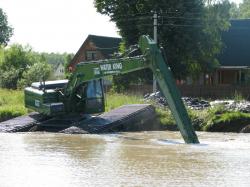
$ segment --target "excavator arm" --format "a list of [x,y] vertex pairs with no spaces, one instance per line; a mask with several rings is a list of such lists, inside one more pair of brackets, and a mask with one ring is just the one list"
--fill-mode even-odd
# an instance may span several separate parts
[[84,82],[88,82],[92,80],[99,79],[109,75],[114,75],[127,73],[147,68],[150,68],[155,76],[159,86],[169,105],[169,107],[172,112],[177,124],[180,131],[186,143],[199,143],[198,139],[196,135],[185,107],[181,98],[180,92],[176,86],[175,81],[172,75],[170,68],[166,63],[163,55],[161,51],[157,46],[155,42],[147,36],[142,36],[139,41],[139,47],[143,55],[132,57],[122,58],[106,60],[87,62],[82,63],[78,64],[75,71],[71,77],[65,91],[66,102],[69,109],[72,102],[73,103],[72,99],[76,88],[83,84]]
[[50,116],[56,116],[74,114],[84,114],[99,113],[104,111],[104,97],[101,78],[111,75],[123,74],[147,68],[151,69],[156,78],[159,86],[169,105],[169,107],[172,112],[181,133],[186,143],[199,143],[198,139],[196,135],[185,107],[181,98],[180,92],[177,88],[169,66],[166,64],[166,60],[160,49],[159,49],[154,41],[147,36],[142,36],[139,41],[139,48],[142,55],[137,56],[95,61],[79,63],[76,67],[69,80],[49,81],[45,83],[34,83],[29,87],[25,88],[25,106],[38,112]]

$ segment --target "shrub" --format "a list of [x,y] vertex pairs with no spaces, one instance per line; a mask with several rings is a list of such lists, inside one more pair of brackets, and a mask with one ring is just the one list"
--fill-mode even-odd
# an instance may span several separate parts
[[210,118],[206,125],[203,126],[203,130],[205,131],[220,132],[238,132],[244,127],[250,124],[250,114],[244,113],[237,111],[238,112],[233,111],[235,112],[227,112],[220,114],[216,114]]

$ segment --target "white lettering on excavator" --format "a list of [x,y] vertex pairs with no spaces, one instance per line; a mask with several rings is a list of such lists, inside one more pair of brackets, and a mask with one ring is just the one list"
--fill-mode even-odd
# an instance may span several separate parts
[[113,64],[104,64],[100,65],[101,72],[102,71],[107,71],[118,70],[122,70],[122,63],[115,63]]
[[35,105],[36,107],[40,107],[40,101],[35,99]]
[[94,68],[94,75],[99,75],[100,73],[100,69],[98,68]]
[[100,65],[101,72],[102,71],[108,71],[112,70],[112,68],[111,64],[102,64],[104,65]]
[[122,63],[114,63],[113,66],[113,70],[121,70],[122,68]]

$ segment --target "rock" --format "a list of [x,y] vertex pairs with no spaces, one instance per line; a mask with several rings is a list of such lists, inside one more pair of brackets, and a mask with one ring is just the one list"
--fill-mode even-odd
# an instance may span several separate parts
[[[182,99],[186,106],[192,109],[198,110],[202,110],[202,109],[210,107],[210,103],[208,101],[197,99],[199,98],[183,97]],[[162,95],[159,91],[154,93],[148,94],[147,94],[144,96],[144,100],[149,102],[150,101],[155,103],[161,107],[162,106],[168,106],[167,100]]]
[[[242,100],[244,101],[226,100],[217,100],[210,102],[196,98],[188,97],[182,97],[183,102],[184,102],[187,107],[196,110],[202,110],[210,107],[223,106],[224,106],[225,110],[232,111],[238,111],[246,113],[250,113],[250,102],[248,101]],[[158,92],[147,94],[144,96],[144,100],[149,102],[153,102],[154,103],[160,107],[163,107],[168,106],[167,100],[162,95],[159,91]]]
[[73,134],[84,134],[88,133],[84,130],[78,127],[74,126],[73,126],[71,127],[70,127],[59,132],[62,132],[60,133]]
[[236,101],[232,100],[217,100],[210,102],[210,105],[213,107],[220,105],[231,105]]
[[241,133],[250,133],[250,125],[248,125],[244,127],[240,132]]
[[232,100],[217,100],[209,103],[213,107],[221,105],[225,107],[226,110],[233,111],[238,111],[246,113],[250,113],[250,102],[248,101],[239,101],[239,102]]

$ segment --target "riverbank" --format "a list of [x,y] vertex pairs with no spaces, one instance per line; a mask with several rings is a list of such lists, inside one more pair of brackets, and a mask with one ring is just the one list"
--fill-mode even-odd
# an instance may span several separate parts
[[[23,91],[19,90],[0,89],[0,122],[3,121],[16,117],[27,114],[28,110],[24,107],[24,95]],[[141,104],[145,103],[142,97],[138,96],[113,93],[109,93],[106,95],[105,106],[106,112],[107,112],[120,106],[128,104]]]
[[[194,126],[195,130],[199,131],[222,132],[249,132],[250,117],[250,113],[231,110],[222,103],[212,107],[203,101],[200,103],[205,103],[207,107],[202,107],[204,108],[198,110],[191,107],[187,108],[189,115]],[[130,104],[137,104],[150,103],[155,106],[157,115],[157,119],[160,124],[160,130],[178,130],[177,126],[173,117],[168,107],[164,105],[159,105],[159,103],[146,99],[141,96],[128,95],[113,93],[108,93],[105,101],[106,105],[106,111],[109,111],[123,105]],[[27,114],[28,110],[24,107],[23,96],[24,98],[23,91],[19,91],[0,89],[0,122],[19,116]],[[184,99],[185,103],[190,102],[190,100]]]
[[24,106],[24,99],[23,91],[16,90],[0,89],[0,122],[3,121],[16,117],[27,114],[28,112],[28,111]]

